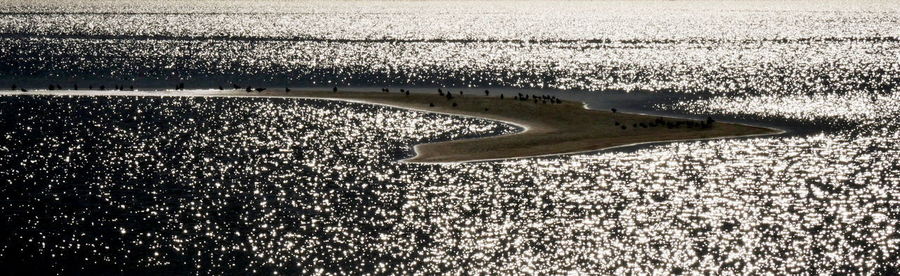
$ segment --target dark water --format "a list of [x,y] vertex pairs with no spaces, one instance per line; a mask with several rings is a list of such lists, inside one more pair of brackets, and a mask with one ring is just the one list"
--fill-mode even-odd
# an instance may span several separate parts
[[776,119],[864,121],[890,119],[897,115],[900,45],[900,6],[894,1],[867,1],[848,3],[837,1],[726,1],[649,1],[631,5],[610,1],[582,2],[469,2],[447,1],[349,2],[210,1],[198,3],[177,1],[5,1],[0,10],[0,87],[24,87],[44,90],[52,83],[66,88],[126,85],[141,88],[172,88],[182,81],[190,88],[212,88],[234,84],[269,87],[393,86],[400,87],[493,87],[568,90],[597,95],[609,90],[640,91],[667,91],[697,98],[661,105],[654,108],[686,112],[759,116]]
[[421,165],[397,163],[416,142],[470,135],[492,135],[513,131],[510,127],[483,121],[372,106],[322,101],[276,99],[165,97],[2,96],[2,134],[0,169],[3,223],[2,262],[12,271],[46,274],[137,273],[141,274],[298,273],[446,273],[581,272],[604,273],[686,271],[784,273],[812,272],[894,272],[897,266],[898,180],[897,144],[885,139],[830,135],[675,143],[638,150],[455,165]]
[[282,272],[307,274],[319,269],[332,272],[351,270],[361,272],[408,265],[421,258],[421,251],[429,246],[429,229],[405,225],[402,208],[408,200],[404,178],[417,170],[392,162],[409,154],[409,143],[469,134],[500,134],[512,129],[482,121],[353,104],[273,99],[90,97],[21,97],[1,97],[2,131],[0,170],[3,218],[1,262],[9,269],[36,274],[69,273],[211,273]]

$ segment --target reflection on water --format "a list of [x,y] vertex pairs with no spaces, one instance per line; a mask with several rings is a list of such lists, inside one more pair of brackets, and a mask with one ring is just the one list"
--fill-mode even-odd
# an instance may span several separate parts
[[[138,87],[171,87],[181,79],[190,87],[207,88],[236,82],[242,85],[283,86],[379,86],[383,85],[463,87],[490,86],[590,90],[665,90],[721,98],[672,106],[677,109],[705,109],[716,112],[761,115],[792,108],[791,102],[772,101],[768,97],[797,96],[812,106],[830,105],[835,101],[886,108],[893,106],[879,101],[868,103],[867,96],[895,94],[900,80],[896,59],[900,54],[900,4],[895,1],[867,1],[850,4],[840,1],[727,1],[646,1],[631,6],[614,1],[581,2],[533,1],[526,5],[516,2],[403,1],[397,2],[235,1],[182,2],[178,1],[4,1],[0,12],[0,88],[16,84],[45,89],[50,81],[64,86],[135,83]],[[750,97],[740,102],[753,108],[746,110],[705,106],[729,101],[731,97]],[[797,117],[823,118],[814,112],[804,112]]]
[[651,106],[661,112],[744,116],[805,125],[799,136],[663,144],[631,150],[467,164],[423,165],[397,163],[417,142],[512,132],[511,126],[478,120],[327,101],[268,99],[0,96],[0,264],[6,269],[69,274],[127,271],[158,273],[211,272],[348,273],[372,272],[473,273],[638,273],[719,272],[762,273],[897,272],[900,210],[900,118],[897,109],[900,79],[900,6],[897,1],[726,1],[559,2],[445,1],[354,2],[282,1],[0,1],[0,87],[112,87],[116,85],[170,88],[182,80],[190,88],[245,86],[328,86],[475,87],[583,90],[578,97],[589,98],[603,90],[644,91],[639,97],[593,98],[590,104],[605,107]]
[[594,272],[724,272],[770,273],[888,271],[898,268],[900,171],[897,131],[883,131],[857,135],[837,133],[798,137],[690,142],[653,146],[633,152],[611,152],[493,162],[446,165],[397,164],[413,143],[430,139],[509,133],[513,128],[485,121],[356,104],[306,100],[233,98],[8,96],[0,98],[2,129],[0,185],[3,240],[0,261],[11,267],[73,273],[80,271],[346,273],[374,272],[533,273]]
[[3,203],[0,212],[4,216],[2,261],[7,264],[48,263],[48,269],[76,272],[84,268],[106,271],[145,269],[238,272],[252,271],[375,270],[408,263],[424,244],[408,238],[428,236],[424,229],[403,227],[403,209],[410,170],[392,162],[408,154],[408,142],[432,138],[447,139],[461,135],[506,133],[512,128],[474,119],[466,119],[355,104],[314,101],[266,99],[91,97],[21,97],[0,97],[4,137],[0,147]]

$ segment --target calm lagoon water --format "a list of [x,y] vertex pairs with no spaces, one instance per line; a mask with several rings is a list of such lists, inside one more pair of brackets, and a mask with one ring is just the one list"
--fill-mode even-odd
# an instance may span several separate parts
[[388,86],[426,91],[436,87],[555,90],[598,107],[616,105],[643,112],[711,114],[718,117],[770,122],[803,129],[787,136],[669,143],[618,151],[476,163],[432,165],[397,163],[419,142],[509,133],[513,127],[489,121],[338,102],[265,98],[1,95],[0,108],[0,263],[9,270],[53,274],[133,273],[144,274],[273,274],[452,273],[456,274],[569,273],[896,273],[900,263],[900,62],[900,5],[895,2],[765,1],[532,2],[417,2],[130,1],[0,1],[0,86],[45,89],[50,83],[68,87],[131,85],[142,88],[169,88],[182,81],[190,88],[242,85],[277,87]]

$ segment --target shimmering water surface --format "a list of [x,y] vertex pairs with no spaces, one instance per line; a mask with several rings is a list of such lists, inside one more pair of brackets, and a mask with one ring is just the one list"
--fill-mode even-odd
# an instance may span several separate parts
[[639,91],[647,103],[629,103],[648,112],[692,113],[787,122],[808,129],[796,135],[662,144],[629,150],[478,163],[429,165],[398,163],[419,142],[513,132],[512,126],[486,121],[357,104],[292,99],[175,97],[43,96],[4,94],[0,101],[0,263],[11,271],[75,274],[134,272],[154,274],[285,273],[289,274],[434,273],[749,273],[896,273],[900,263],[900,88],[900,4],[894,1],[787,1],[497,2],[416,1],[404,2],[158,1],[0,1],[0,86],[45,89],[52,83],[66,88],[121,84],[164,89],[184,81],[190,89],[235,84],[261,86],[325,86],[470,87],[562,89],[604,105],[613,91]]

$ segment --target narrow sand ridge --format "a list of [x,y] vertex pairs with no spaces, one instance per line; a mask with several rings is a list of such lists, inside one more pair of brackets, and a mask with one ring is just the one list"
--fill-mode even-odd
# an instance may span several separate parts
[[386,105],[410,109],[483,118],[505,122],[522,127],[524,131],[506,135],[428,143],[415,146],[416,156],[403,161],[421,163],[463,162],[528,157],[591,151],[642,143],[734,137],[768,135],[784,133],[780,130],[732,123],[715,122],[709,127],[701,127],[701,122],[679,118],[665,117],[586,109],[582,103],[569,101],[554,103],[540,99],[536,102],[532,99],[524,101],[514,99],[508,94],[502,100],[499,95],[455,95],[452,99],[435,94],[414,94],[371,92],[317,92],[303,91],[288,94],[309,98],[320,98],[352,101]]
[[529,157],[592,151],[643,143],[768,135],[784,133],[780,130],[732,123],[716,122],[707,127],[701,127],[701,122],[679,118],[665,117],[586,109],[582,103],[569,101],[558,102],[540,99],[535,102],[532,97],[525,101],[513,99],[513,95],[505,95],[504,100],[498,95],[454,95],[452,99],[436,94],[413,94],[373,92],[340,92],[316,91],[247,93],[242,91],[195,90],[182,92],[172,91],[42,91],[25,93],[5,92],[0,94],[83,95],[179,96],[284,97],[315,98],[377,104],[423,111],[475,117],[505,122],[521,127],[524,131],[506,135],[447,141],[415,145],[416,156],[402,161],[418,163],[464,162]]

